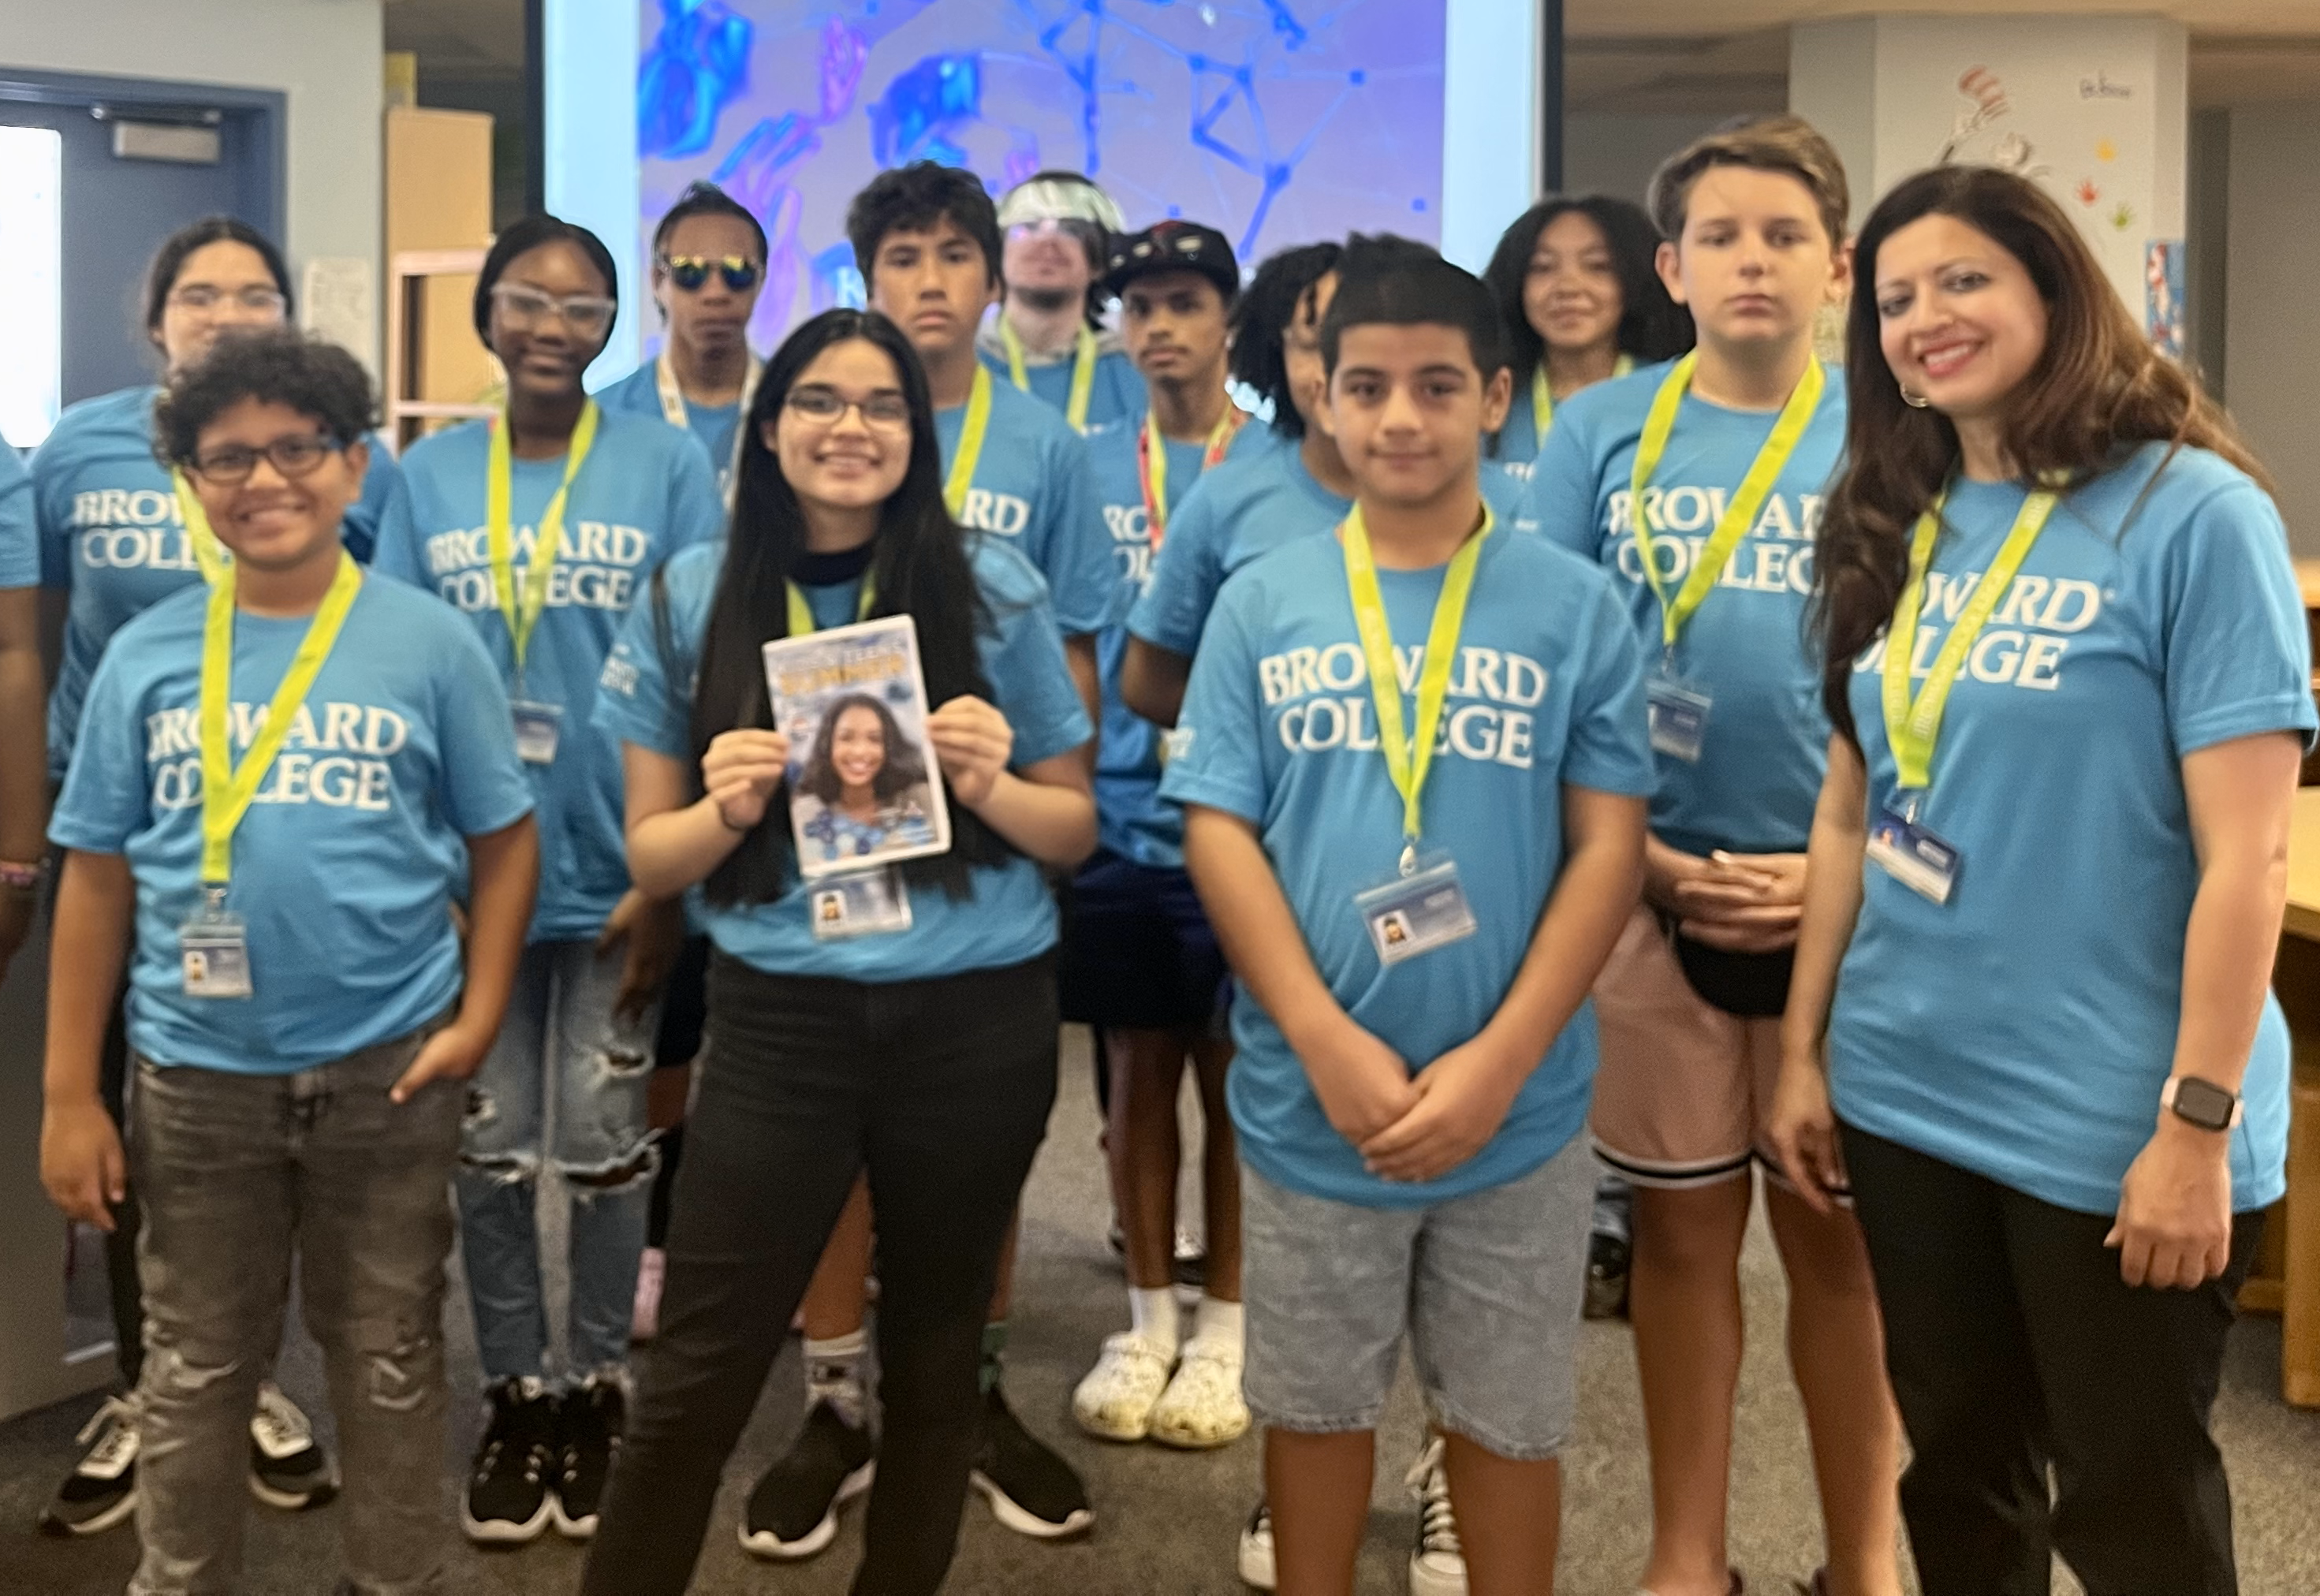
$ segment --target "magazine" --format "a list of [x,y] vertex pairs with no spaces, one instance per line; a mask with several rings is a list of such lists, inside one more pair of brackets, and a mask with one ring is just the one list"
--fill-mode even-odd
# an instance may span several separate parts
[[787,778],[793,830],[801,875],[810,880],[947,852],[951,845],[950,823],[936,755],[927,733],[928,703],[912,618],[902,614],[766,643],[762,648],[776,727],[791,740]]

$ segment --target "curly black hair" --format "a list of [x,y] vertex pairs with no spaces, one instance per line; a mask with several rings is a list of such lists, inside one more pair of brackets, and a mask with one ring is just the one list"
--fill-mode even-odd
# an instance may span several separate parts
[[377,395],[368,376],[356,358],[339,346],[292,329],[271,329],[221,338],[204,358],[173,376],[152,410],[155,455],[164,466],[188,466],[195,458],[201,432],[226,411],[245,400],[283,405],[314,420],[322,431],[341,446],[361,440],[378,422]]
[[1527,390],[1545,355],[1544,340],[1529,321],[1523,301],[1531,261],[1540,234],[1561,215],[1575,211],[1591,220],[1605,237],[1621,292],[1624,309],[1615,335],[1618,350],[1642,364],[1654,364],[1685,353],[1695,340],[1690,313],[1672,299],[1654,266],[1659,235],[1644,210],[1625,200],[1592,195],[1576,197],[1555,196],[1535,204],[1505,231],[1482,278],[1497,302],[1510,341],[1509,352],[1516,392]]
[[656,226],[652,246],[657,256],[666,251],[670,238],[682,222],[695,215],[722,215],[743,222],[754,235],[760,264],[769,256],[769,246],[764,227],[757,216],[715,183],[706,180],[696,180],[690,184]]
[[995,285],[1001,280],[1002,252],[995,204],[979,177],[965,170],[923,160],[883,171],[852,199],[846,215],[846,231],[865,286],[875,281],[874,262],[885,236],[898,231],[927,231],[946,217],[978,246],[984,258],[989,280]]
[[1283,333],[1317,283],[1337,267],[1343,250],[1337,243],[1326,241],[1283,249],[1263,261],[1234,305],[1230,321],[1232,339],[1228,366],[1229,376],[1272,404],[1272,426],[1278,434],[1291,440],[1301,438],[1305,428],[1292,400],[1282,353]]

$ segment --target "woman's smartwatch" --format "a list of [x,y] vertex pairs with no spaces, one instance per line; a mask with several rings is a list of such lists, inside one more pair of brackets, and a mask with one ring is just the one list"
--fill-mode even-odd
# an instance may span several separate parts
[[2180,1075],[2170,1077],[2162,1089],[2161,1105],[2197,1129],[2213,1132],[2224,1132],[2240,1125],[2243,1113],[2243,1104],[2240,1095],[2200,1078]]

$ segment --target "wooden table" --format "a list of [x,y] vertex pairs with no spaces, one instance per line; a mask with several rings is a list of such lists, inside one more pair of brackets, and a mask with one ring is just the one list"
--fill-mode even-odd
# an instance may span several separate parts
[[[2293,1039],[2293,1084],[2288,1196],[2272,1215],[2261,1259],[2242,1296],[2242,1306],[2256,1311],[2279,1311],[2283,1316],[2282,1382],[2284,1398],[2294,1406],[2320,1407],[2320,787],[2305,787],[2297,795],[2290,847],[2288,900],[2274,985],[2288,1017]],[[2309,587],[2320,581],[2320,572],[2300,570]]]

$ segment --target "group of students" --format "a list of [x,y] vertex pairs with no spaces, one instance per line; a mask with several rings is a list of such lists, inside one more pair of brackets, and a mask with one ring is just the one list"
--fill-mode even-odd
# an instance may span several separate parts
[[[757,221],[711,187],[689,190],[655,239],[663,355],[593,399],[581,385],[618,306],[612,258],[585,230],[539,215],[501,234],[477,282],[476,328],[507,373],[504,409],[385,457],[370,385],[349,356],[290,332],[279,255],[233,222],[188,229],[155,261],[147,317],[167,381],[75,407],[0,503],[0,749],[39,748],[36,586],[69,594],[66,655],[46,715],[55,887],[41,1173],[64,1211],[112,1231],[130,1402],[107,1406],[49,1522],[82,1532],[137,1514],[140,1596],[231,1589],[241,1557],[238,1479],[292,1507],[340,1487],[300,1414],[267,1384],[290,1287],[324,1353],[343,1464],[345,1589],[441,1589],[442,1301],[455,1207],[490,1409],[462,1510],[472,1539],[590,1538],[586,1593],[684,1591],[727,1463],[793,1323],[805,1334],[806,1420],[748,1498],[741,1544],[771,1559],[812,1556],[868,1491],[860,1591],[940,1587],[971,1488],[1022,1534],[1073,1536],[1094,1521],[1077,1476],[1013,1415],[1001,1384],[1020,1196],[1054,1102],[1060,1021],[1094,1026],[1129,1327],[1106,1340],[1071,1406],[1091,1435],[1210,1448],[1264,1427],[1265,1491],[1239,1541],[1243,1578],[1297,1596],[1351,1591],[1383,1406],[1407,1342],[1426,1404],[1416,1596],[1550,1591],[1581,1317],[1604,1165],[1633,1190],[1631,1304],[1653,1477],[1649,1596],[1736,1593],[1724,1523],[1742,1335],[1737,1261],[1762,1165],[1827,1540],[1816,1593],[1895,1596],[1899,1522],[1933,1596],[2044,1590],[2057,1553],[2098,1593],[2234,1591],[2227,1488],[2207,1424],[2235,1289],[2284,1175],[2287,1035],[2267,986],[2293,786],[2315,722],[2303,612],[2262,470],[2189,376],[2152,353],[2063,212],[2011,174],[1944,167],[1898,184],[1850,243],[1842,165],[1806,123],[1735,122],[1676,154],[1634,207],[1555,199],[1517,221],[1483,279],[1392,237],[1287,249],[1244,275],[1221,233],[1174,220],[1135,232],[1085,178],[1043,173],[995,204],[972,175],[924,164],[881,174],[847,217],[871,305],[804,322],[761,367],[743,338],[766,263]],[[886,870],[881,934],[837,934],[791,856],[795,759],[760,659],[766,641],[896,614],[913,621],[952,846]],[[656,1275],[655,1348],[631,1374],[626,1347],[665,1150],[646,1111],[654,1061],[696,1070]],[[42,785],[0,781],[0,957],[21,941],[46,879]],[[568,1356],[551,1363],[535,1201],[551,1165],[570,1201]],[[1177,1237],[1178,1095],[1189,1066],[1205,1113],[1202,1243]],[[1815,322],[1849,295],[1843,368],[1821,365]]]

